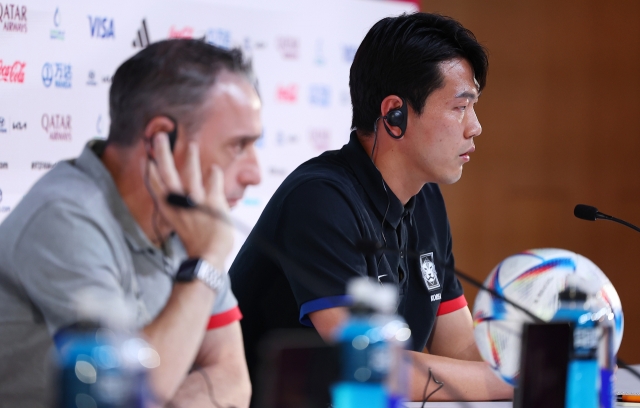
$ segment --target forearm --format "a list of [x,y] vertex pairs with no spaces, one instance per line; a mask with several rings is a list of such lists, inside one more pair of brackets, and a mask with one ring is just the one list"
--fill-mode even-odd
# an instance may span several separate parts
[[251,394],[251,387],[247,371],[231,366],[222,364],[194,370],[189,374],[176,393],[172,403],[175,408],[190,407],[204,407],[209,408],[213,406],[224,408],[245,408],[249,405]]
[[508,400],[513,399],[513,388],[509,386],[492,373],[490,368],[485,362],[458,360],[446,357],[415,352],[409,352],[412,363],[412,372],[409,392],[409,396],[412,401],[423,401],[425,393],[425,386],[429,378],[429,369],[431,369],[432,377],[425,395],[428,395],[438,387],[433,378],[443,383],[443,387],[429,398],[429,401]]
[[213,291],[197,279],[193,282],[176,284],[165,307],[155,320],[142,330],[150,343],[160,355],[160,366],[153,370],[150,377],[151,387],[160,399],[164,401],[172,399],[176,391],[184,380],[194,361],[203,339],[215,295]]

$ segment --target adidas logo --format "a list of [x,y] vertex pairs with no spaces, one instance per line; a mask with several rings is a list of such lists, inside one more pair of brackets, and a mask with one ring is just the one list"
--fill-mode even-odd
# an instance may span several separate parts
[[135,37],[132,44],[135,48],[139,47],[144,48],[150,44],[149,34],[147,28],[146,19],[143,19],[141,28],[138,30],[136,38]]

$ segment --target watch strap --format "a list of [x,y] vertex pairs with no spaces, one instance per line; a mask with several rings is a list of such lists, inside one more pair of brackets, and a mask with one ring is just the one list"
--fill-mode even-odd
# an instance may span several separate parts
[[202,281],[213,290],[217,293],[221,289],[224,284],[225,279],[224,272],[220,271],[204,259],[200,259],[200,261],[196,267],[196,277]]
[[197,278],[203,282],[214,291],[217,292],[221,289],[225,282],[224,272],[218,270],[205,260],[200,258],[191,258],[182,263],[175,277],[176,282],[190,282]]

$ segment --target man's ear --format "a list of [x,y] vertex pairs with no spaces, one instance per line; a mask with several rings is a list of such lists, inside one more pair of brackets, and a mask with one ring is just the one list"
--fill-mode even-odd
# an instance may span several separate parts
[[408,115],[406,100],[396,95],[388,95],[381,103],[381,116],[384,128],[389,135],[394,139],[398,140],[402,138],[406,132]]
[[152,118],[145,127],[143,137],[146,153],[150,158],[154,157],[152,153],[153,141],[156,135],[160,133],[166,133],[170,139],[173,135],[172,151],[176,139],[178,130],[177,127],[177,123],[171,117],[160,115]]

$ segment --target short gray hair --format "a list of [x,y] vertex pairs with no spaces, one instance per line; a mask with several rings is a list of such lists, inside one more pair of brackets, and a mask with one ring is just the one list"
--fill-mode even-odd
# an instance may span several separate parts
[[198,129],[202,121],[202,111],[207,95],[222,70],[242,75],[257,88],[257,83],[250,63],[244,60],[242,53],[239,49],[226,50],[206,43],[200,40],[177,39],[157,42],[150,45],[123,63],[117,70],[113,78],[109,96],[109,102],[111,121],[108,142],[122,146],[133,146],[149,120],[158,115],[165,115],[173,118],[186,128],[187,133],[192,133]]

